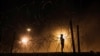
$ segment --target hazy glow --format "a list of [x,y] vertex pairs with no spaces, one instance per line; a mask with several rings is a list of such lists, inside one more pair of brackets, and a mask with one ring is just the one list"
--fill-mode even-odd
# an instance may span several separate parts
[[69,39],[68,34],[68,33],[66,29],[59,29],[55,31],[54,34],[55,37],[53,38],[60,40],[61,34],[63,34],[63,37],[66,41],[68,37]]
[[59,40],[61,36],[61,34],[63,34],[63,38],[66,39],[67,37],[67,33],[63,32],[56,32],[58,33],[57,36]]
[[29,28],[27,28],[27,31],[30,32],[32,30]]
[[16,48],[12,51],[14,52],[17,53],[15,52],[20,53],[31,53],[35,50],[33,49],[34,47],[32,43],[33,42],[31,38],[25,35],[24,35],[22,36],[21,36],[16,44],[18,45],[14,47]]
[[[37,38],[34,37],[30,38],[30,37],[26,35],[22,35],[22,37],[20,39],[19,44],[18,42],[19,46],[20,47],[16,47],[18,48],[14,51],[16,51],[19,53],[25,53],[38,52],[61,52],[61,45],[60,41],[61,43],[60,38],[62,33],[63,35],[63,37],[65,41],[64,42],[65,46],[64,44],[64,52],[71,52],[71,44],[70,35],[67,29],[59,29],[61,28],[52,30],[52,32],[50,33],[52,33],[49,39],[49,36],[48,39],[43,40],[45,39],[39,39],[39,37]],[[42,37],[41,35],[40,37]],[[31,40],[32,40],[32,41],[31,42]],[[18,51],[18,50],[19,50],[20,51]]]
[[[65,29],[64,28],[62,29],[60,27],[59,29],[55,29],[55,31],[52,32],[54,36],[53,39],[57,40],[56,45],[58,45],[58,47],[56,47],[57,48],[57,52],[61,51],[61,47],[60,47],[61,43],[60,43],[60,38],[62,33],[63,34],[63,37],[65,41],[64,42],[65,45],[64,45],[64,52],[71,52],[71,38],[70,38],[70,32],[68,31],[68,29],[65,28]],[[53,45],[50,46],[53,48]],[[54,48],[55,48],[55,47]]]
[[29,40],[25,35],[24,38],[23,36],[21,40],[22,44],[27,45],[27,44]]

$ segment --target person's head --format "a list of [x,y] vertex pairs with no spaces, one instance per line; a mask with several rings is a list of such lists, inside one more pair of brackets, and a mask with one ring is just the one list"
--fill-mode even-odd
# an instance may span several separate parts
[[61,38],[63,38],[63,34],[61,34]]

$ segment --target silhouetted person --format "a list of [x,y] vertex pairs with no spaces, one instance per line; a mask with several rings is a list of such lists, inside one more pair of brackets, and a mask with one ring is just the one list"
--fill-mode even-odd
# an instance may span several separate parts
[[61,44],[61,50],[63,53],[64,44],[64,40],[63,35],[62,33],[60,38]]

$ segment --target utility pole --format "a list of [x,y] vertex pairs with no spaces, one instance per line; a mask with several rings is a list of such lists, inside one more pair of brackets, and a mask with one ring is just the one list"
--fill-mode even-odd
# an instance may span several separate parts
[[70,20],[70,25],[71,35],[72,43],[73,53],[75,53],[75,46],[74,41],[73,30],[72,20]]
[[78,49],[78,53],[80,53],[80,43],[79,32],[79,25],[77,25],[77,39]]

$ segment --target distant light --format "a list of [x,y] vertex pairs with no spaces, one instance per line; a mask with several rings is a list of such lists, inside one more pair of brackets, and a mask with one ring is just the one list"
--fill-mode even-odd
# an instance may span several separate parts
[[29,28],[27,28],[27,31],[30,32],[32,30]]
[[27,44],[29,40],[27,37],[23,37],[21,40],[22,44],[27,45]]

